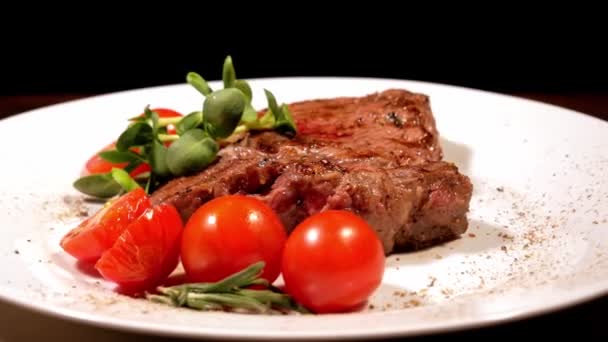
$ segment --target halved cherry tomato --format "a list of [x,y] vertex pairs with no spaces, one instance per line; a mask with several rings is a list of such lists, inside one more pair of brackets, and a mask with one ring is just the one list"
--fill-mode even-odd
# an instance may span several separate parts
[[214,199],[201,206],[191,217],[186,224],[181,245],[181,256],[183,265],[189,280],[197,282],[209,282],[216,281],[241,270],[258,261],[265,261],[265,266],[262,277],[272,283],[278,276],[280,272],[282,252],[287,236],[284,226],[274,211],[263,202],[254,198],[238,195],[229,195]]
[[174,206],[167,204],[161,204],[148,210],[129,225],[116,242],[99,260],[94,266],[104,278],[117,284],[122,288],[130,291],[151,289],[165,280],[178,265],[181,239],[183,227],[181,218]]
[[101,210],[75,227],[63,237],[60,243],[61,247],[68,253],[80,261],[91,262],[97,261],[105,251],[112,247],[118,238],[132,221],[133,221],[149,208],[151,207],[150,201],[143,189],[138,188],[120,197],[112,202],[107,203]]
[[[116,143],[112,142],[106,146],[94,155],[86,162],[84,167],[81,172],[81,176],[85,176],[95,174],[101,174],[110,172],[114,168],[122,168],[126,167],[129,163],[112,163],[103,159],[98,154],[104,151],[113,150],[116,148]],[[130,174],[133,177],[148,171],[151,169],[149,165],[144,163],[136,167]]]
[[119,168],[123,168],[127,166],[127,163],[112,163],[105,160],[99,156],[99,153],[110,150],[114,150],[116,145],[114,141],[103,148],[94,155],[88,159],[80,175],[84,176],[94,174],[99,174],[106,173],[111,171],[113,167]]
[[339,312],[350,310],[364,303],[380,284],[383,276],[385,256],[381,242],[372,228],[360,217],[349,211],[332,210],[323,212],[309,217],[298,225],[287,240],[282,261],[282,272],[287,292],[305,307],[318,313]]

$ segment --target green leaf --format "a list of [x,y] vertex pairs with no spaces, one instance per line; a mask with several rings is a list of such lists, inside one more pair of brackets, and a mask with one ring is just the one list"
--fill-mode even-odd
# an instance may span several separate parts
[[146,184],[144,189],[146,193],[150,194],[151,193],[154,191],[155,179],[154,175],[155,174],[151,173]]
[[223,69],[222,77],[224,85],[224,88],[230,88],[234,87],[235,82],[236,78],[236,75],[231,56],[227,56],[224,62]]
[[197,172],[203,169],[215,160],[219,147],[215,140],[209,136],[206,132],[201,129],[196,128],[187,131],[176,141],[168,148],[166,159],[168,167],[173,175],[180,176]]
[[244,110],[241,118],[241,122],[242,122],[248,126],[254,124],[258,119],[258,114],[257,112],[250,103],[247,103]]
[[104,151],[99,153],[99,156],[106,161],[113,163],[122,163],[139,161],[139,160],[143,161],[143,157],[136,153],[130,150],[123,152],[116,150],[110,150]]
[[196,128],[203,122],[203,113],[200,111],[196,111],[187,115],[180,120],[176,125],[177,134],[181,135],[187,131],[191,129]]
[[133,171],[140,165],[146,161],[143,159],[138,159],[140,160],[135,160],[130,162],[127,166],[123,168],[125,171],[129,173]]
[[275,130],[281,133],[286,135],[293,136],[297,134],[297,129],[292,115],[287,105],[283,104],[280,108],[279,113],[276,117]]
[[157,136],[159,129],[159,116],[157,112],[153,111],[151,112],[150,113],[150,118],[152,125],[152,134],[153,136]]
[[106,173],[104,174],[96,174],[82,177],[76,180],[73,185],[77,190],[87,195],[100,198],[109,198],[119,194],[122,188],[114,179],[111,173]]
[[147,123],[148,121],[148,119],[146,117],[142,116],[136,116],[138,117],[134,117],[127,120],[131,122],[132,123],[140,122],[143,123]]
[[186,77],[187,82],[203,95],[206,96],[212,92],[212,90],[208,84],[203,77],[201,77],[198,73],[194,72],[189,72]]
[[267,98],[269,111],[273,114],[275,120],[274,129],[283,134],[292,136],[297,134],[297,129],[292,115],[287,105],[283,104],[279,107],[276,100],[275,96],[268,90],[264,89]]
[[264,90],[268,104],[268,109],[272,112],[275,117],[275,119],[278,119],[277,116],[279,114],[280,110],[275,97],[269,90],[265,89]]
[[234,84],[234,87],[242,91],[245,96],[247,100],[247,102],[251,102],[252,98],[252,90],[248,82],[244,80],[236,80]]
[[140,187],[136,181],[130,177],[129,173],[122,169],[118,168],[112,168],[111,175],[115,182],[119,184],[126,192],[129,192],[136,189]]
[[275,119],[273,114],[271,111],[267,111],[262,117],[252,122],[246,123],[246,125],[247,129],[252,130],[270,130],[274,129],[275,125]]
[[150,105],[147,105],[144,109],[144,113],[143,117],[146,119],[150,119],[152,114],[152,111],[150,109]]
[[217,138],[224,138],[230,136],[241,120],[246,103],[245,96],[240,90],[233,88],[229,88],[216,91],[207,96],[204,102],[203,115],[204,126],[208,133]]
[[271,111],[267,111],[259,120],[259,124],[261,128],[273,128],[276,120],[275,119],[274,115]]
[[160,143],[159,141],[155,140],[152,144],[151,152],[149,156],[151,168],[153,172],[157,175],[161,177],[167,177],[171,175],[171,172],[168,166],[166,161],[167,149],[164,144]]
[[153,130],[151,126],[145,123],[137,122],[132,125],[125,130],[120,136],[117,141],[116,146],[117,150],[123,152],[134,146],[144,145],[152,142],[153,138]]

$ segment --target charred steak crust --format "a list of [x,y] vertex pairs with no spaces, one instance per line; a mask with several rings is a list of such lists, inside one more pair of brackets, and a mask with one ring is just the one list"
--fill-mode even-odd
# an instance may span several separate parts
[[151,195],[153,203],[169,202],[176,206],[184,219],[188,219],[192,213],[208,200],[222,195],[239,193],[254,196],[269,204],[279,215],[289,232],[305,218],[317,212],[332,209],[344,209],[353,211],[365,218],[377,232],[387,254],[397,249],[408,250],[417,249],[455,238],[466,231],[468,224],[466,216],[472,192],[472,185],[469,178],[459,173],[455,165],[443,161],[439,138],[427,96],[402,90],[393,89],[367,96],[306,101],[289,104],[300,132],[293,140],[274,132],[265,132],[246,135],[239,141],[221,150],[217,162],[198,174],[174,179]]

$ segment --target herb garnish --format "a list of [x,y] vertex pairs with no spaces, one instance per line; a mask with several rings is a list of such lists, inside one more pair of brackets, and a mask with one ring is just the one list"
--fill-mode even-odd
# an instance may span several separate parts
[[[205,97],[202,108],[183,117],[159,118],[158,114],[146,106],[143,115],[129,119],[130,124],[119,136],[114,150],[100,152],[99,157],[113,163],[127,163],[126,167],[103,174],[95,174],[82,177],[75,181],[73,185],[78,191],[94,197],[109,198],[140,185],[149,193],[171,178],[192,174],[201,171],[215,161],[222,141],[229,140],[232,135],[255,130],[274,130],[289,137],[298,133],[292,116],[286,104],[279,106],[273,94],[265,89],[268,106],[267,112],[260,117],[252,105],[252,90],[247,81],[237,79],[232,59],[229,55],[224,62],[222,76],[224,88],[213,91],[204,78],[195,72],[189,72],[186,77],[187,82]],[[149,164],[151,171],[138,175],[134,179],[128,174],[142,164]],[[177,134],[169,134],[166,128],[170,125],[175,125]]]
[[[151,301],[176,307],[182,307],[200,310],[220,310],[241,311],[264,314],[277,314],[294,312],[305,313],[311,313],[306,309],[298,304],[288,295],[271,286],[266,280],[260,277],[265,264],[263,261],[255,263],[243,270],[214,283],[191,283],[167,287],[157,287],[159,294],[146,294],[146,298]],[[247,289],[254,285],[265,289],[261,290]]]

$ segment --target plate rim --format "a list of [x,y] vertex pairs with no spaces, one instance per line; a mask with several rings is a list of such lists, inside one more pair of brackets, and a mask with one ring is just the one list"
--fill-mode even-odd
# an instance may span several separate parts
[[[277,331],[217,330],[188,330],[183,327],[169,329],[159,324],[100,317],[94,314],[55,306],[36,305],[24,298],[12,297],[0,288],[0,300],[25,309],[56,318],[102,328],[160,336],[172,336],[223,339],[229,340],[243,338],[260,340],[269,339],[303,340],[312,338],[335,339],[360,339],[415,336],[443,333],[483,327],[517,321],[573,307],[608,295],[608,287],[592,286],[577,291],[578,295],[573,295],[563,299],[553,301],[548,305],[496,318],[479,318],[440,324],[426,324],[422,327],[405,330],[399,330],[395,328],[371,330],[367,333],[345,330],[335,331],[331,333],[300,332],[296,335]],[[328,80],[358,82],[406,82],[413,86],[421,85],[476,93],[545,107],[560,111],[562,115],[570,115],[608,125],[607,121],[587,113],[556,105],[515,95],[457,85],[406,79],[369,77],[309,76],[297,76],[293,77],[272,77],[250,78],[245,80],[254,82],[299,81],[320,82]],[[102,100],[115,96],[127,96],[131,93],[153,91],[188,86],[184,83],[175,83],[122,90],[97,94],[28,110],[0,119],[0,126],[14,120],[37,113],[68,105],[73,105],[94,100]],[[222,82],[213,79],[210,84]]]
[[152,336],[191,338],[207,338],[225,340],[239,340],[244,338],[257,341],[268,340],[278,340],[303,341],[312,339],[335,340],[353,339],[360,340],[369,340],[379,338],[410,337],[434,335],[483,328],[521,321],[530,318],[552,313],[596,300],[608,295],[608,287],[601,291],[588,290],[582,295],[569,297],[565,300],[555,301],[550,305],[506,315],[497,318],[469,319],[462,321],[453,321],[448,324],[427,324],[420,328],[405,330],[398,330],[397,328],[373,330],[367,332],[344,330],[330,334],[311,331],[300,331],[296,334],[288,335],[277,331],[214,329],[200,330],[189,330],[184,327],[172,328],[158,324],[102,317],[72,309],[67,309],[56,306],[38,306],[26,300],[17,299],[7,296],[0,292],[0,300],[18,307],[61,320],[76,323],[85,324],[91,327],[114,330],[129,333],[137,333]]
[[[562,106],[546,102],[517,95],[479,88],[447,83],[433,82],[411,79],[372,77],[350,76],[289,76],[287,77],[267,77],[247,78],[243,79],[250,82],[298,81],[296,80],[311,81],[321,81],[326,80],[359,82],[360,81],[385,82],[405,82],[414,85],[418,84],[424,86],[439,87],[461,91],[471,91],[486,95],[523,102],[536,105],[544,106],[582,116],[601,123],[608,124],[608,120],[605,120],[591,114]],[[133,88],[88,95],[82,98],[73,99],[28,110],[16,113],[0,119],[0,126],[6,122],[20,117],[33,114],[39,111],[44,111],[63,106],[76,104],[88,101],[101,99],[114,96],[123,96],[132,93],[182,87],[188,87],[188,83],[170,83],[137,88]],[[221,84],[221,80],[214,79],[206,81],[211,84]]]

